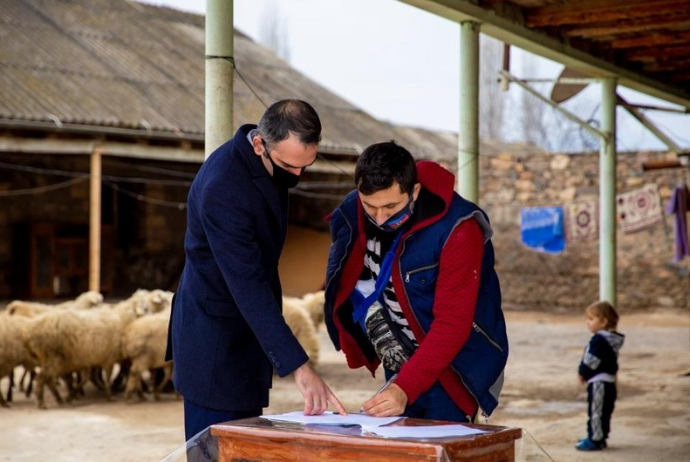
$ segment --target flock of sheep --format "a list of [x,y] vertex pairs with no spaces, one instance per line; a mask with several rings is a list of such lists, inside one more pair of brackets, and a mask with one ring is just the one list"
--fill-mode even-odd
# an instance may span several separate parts
[[[15,368],[22,367],[25,372],[18,383],[28,396],[32,393],[34,376],[36,384],[34,392],[39,408],[45,409],[44,388],[48,387],[58,403],[62,404],[64,400],[57,386],[64,385],[67,390],[66,400],[70,402],[82,394],[85,383],[90,380],[104,392],[109,401],[117,384],[126,382],[123,394],[128,401],[135,392],[140,400],[145,399],[142,383],[147,371],[151,382],[146,388],[153,390],[155,399],[159,399],[161,391],[169,384],[172,373],[173,363],[164,361],[170,310],[173,293],[168,291],[139,289],[127,299],[115,304],[103,303],[103,295],[90,291],[82,294],[74,300],[54,305],[17,300],[10,303],[0,314],[0,380],[7,377],[9,382],[6,397],[0,389],[0,406],[9,407],[14,386]],[[318,329],[323,320],[324,292],[320,291],[300,298],[283,297],[283,313],[287,323],[309,356],[312,366],[317,365],[319,350]],[[118,374],[113,377],[117,365]]]

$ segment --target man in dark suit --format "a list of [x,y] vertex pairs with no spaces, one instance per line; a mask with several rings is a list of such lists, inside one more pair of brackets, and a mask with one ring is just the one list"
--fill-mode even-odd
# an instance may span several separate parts
[[293,374],[297,386],[305,401],[304,414],[322,414],[331,402],[341,414],[346,411],[327,385],[308,364],[308,357],[282,317],[282,293],[278,270],[278,264],[286,235],[288,220],[288,188],[296,186],[304,169],[315,161],[321,130],[319,116],[307,102],[283,99],[266,110],[257,126],[243,125],[232,138],[212,153],[202,166],[191,187],[188,198],[187,229],[185,239],[186,262],[174,300],[170,323],[167,358],[174,360],[174,382],[176,389],[184,398],[186,440],[214,423],[259,415],[267,404],[274,370],[282,377]]

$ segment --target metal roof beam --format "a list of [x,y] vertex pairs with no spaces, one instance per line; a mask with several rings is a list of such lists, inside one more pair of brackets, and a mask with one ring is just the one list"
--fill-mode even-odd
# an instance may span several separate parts
[[112,142],[108,141],[50,139],[42,139],[7,137],[0,137],[0,153],[44,154],[57,155],[91,155],[97,148],[105,156],[109,156],[190,163],[201,163],[205,157],[202,149],[189,149],[138,144]]
[[525,50],[560,63],[568,67],[595,77],[618,76],[618,84],[690,109],[690,90],[678,88],[617,66],[541,33],[528,29],[524,24],[524,19],[519,8],[507,8],[497,11],[485,9],[468,0],[398,0],[402,2],[456,22],[467,21],[478,21],[482,23],[481,32],[487,35]]
[[[204,160],[204,149],[189,149],[105,141],[25,138],[13,137],[0,137],[0,153],[39,155],[90,155],[97,150],[105,157],[111,157],[134,158],[144,160],[165,161],[201,164]],[[355,161],[324,159],[320,156],[315,163],[307,169],[311,173],[330,173],[350,175],[354,175]]]

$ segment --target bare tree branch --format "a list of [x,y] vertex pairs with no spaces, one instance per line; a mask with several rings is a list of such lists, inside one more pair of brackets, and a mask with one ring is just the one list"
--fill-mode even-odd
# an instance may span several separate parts
[[259,41],[264,45],[273,51],[280,57],[289,63],[290,60],[290,49],[288,37],[288,28],[287,23],[278,6],[275,0],[268,1],[262,13],[259,35]]
[[502,140],[504,136],[504,109],[507,96],[500,88],[498,81],[499,72],[502,66],[503,54],[503,43],[497,40],[482,34],[480,38],[480,89],[479,102],[480,122],[479,126],[480,137],[489,139]]

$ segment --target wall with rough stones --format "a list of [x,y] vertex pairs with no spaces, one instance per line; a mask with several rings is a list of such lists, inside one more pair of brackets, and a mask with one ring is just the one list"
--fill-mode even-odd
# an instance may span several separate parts
[[[504,305],[507,309],[534,309],[571,312],[582,309],[599,297],[599,241],[586,242],[569,240],[563,253],[559,255],[544,254],[529,249],[520,242],[520,208],[524,206],[557,206],[597,198],[599,190],[599,153],[575,154],[557,154],[524,150],[481,157],[480,205],[488,212],[494,228],[497,268],[501,282]],[[617,237],[618,308],[622,312],[660,307],[687,307],[690,293],[687,260],[677,263],[673,261],[674,245],[674,215],[668,215],[662,222],[632,234],[624,234],[619,226]],[[686,180],[687,169],[642,170],[643,160],[671,157],[670,153],[637,153],[619,153],[617,165],[617,193],[628,192],[649,183],[657,183],[664,209],[674,187]]]

